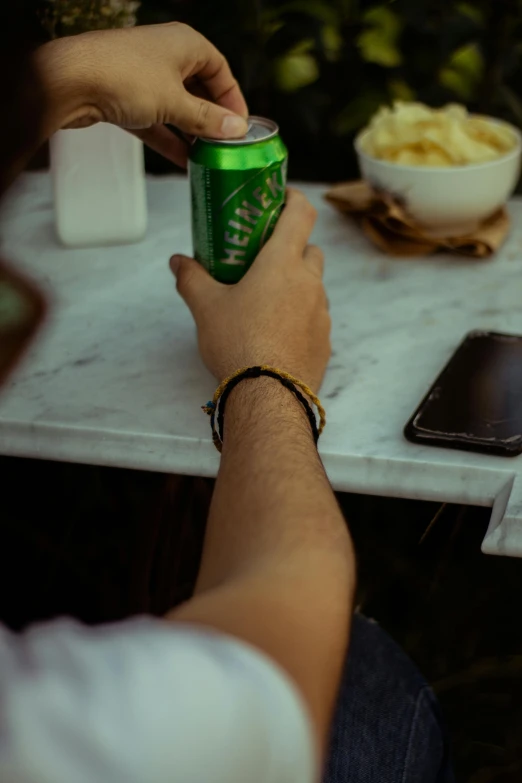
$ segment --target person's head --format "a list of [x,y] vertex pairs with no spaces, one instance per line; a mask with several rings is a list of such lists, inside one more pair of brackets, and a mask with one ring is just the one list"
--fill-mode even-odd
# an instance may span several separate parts
[[[39,137],[39,128],[44,106],[38,76],[32,61],[32,38],[34,18],[22,0],[3,3],[0,12],[0,199],[21,169]],[[0,384],[28,343],[41,319],[43,308],[43,301],[32,285],[6,266],[0,262]]]

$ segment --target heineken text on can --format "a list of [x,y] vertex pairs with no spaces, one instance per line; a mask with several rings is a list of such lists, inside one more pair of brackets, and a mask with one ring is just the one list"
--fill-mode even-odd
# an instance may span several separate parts
[[274,122],[260,117],[249,117],[247,135],[241,139],[227,140],[197,139],[191,150],[189,164],[191,192],[193,246],[196,259],[218,280],[228,283],[235,283],[242,277],[272,232],[284,204],[288,155]]

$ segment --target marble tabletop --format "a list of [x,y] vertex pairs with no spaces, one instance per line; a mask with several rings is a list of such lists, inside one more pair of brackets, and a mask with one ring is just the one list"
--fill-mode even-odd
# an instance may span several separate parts
[[[0,397],[0,454],[208,476],[216,475],[219,459],[210,441],[208,419],[199,408],[212,394],[215,384],[198,357],[195,330],[189,312],[178,297],[167,264],[173,251],[191,252],[188,186],[184,178],[148,179],[150,222],[146,240],[136,245],[75,250],[61,248],[54,236],[50,177],[45,174],[27,174],[14,187],[0,216],[3,255],[27,269],[50,293],[53,307],[44,329]],[[338,214],[322,200],[325,187],[309,184],[302,187],[320,212],[313,239],[325,249],[325,275],[333,322],[333,354],[321,395],[329,416],[320,451],[330,479],[337,490],[458,503],[493,506],[492,519],[483,544],[484,552],[522,556],[522,457],[511,459],[412,445],[402,435],[403,426],[462,337],[473,328],[522,333],[522,200],[510,203],[514,231],[496,258],[484,262],[441,255],[421,260],[388,259],[372,248],[351,221]]]

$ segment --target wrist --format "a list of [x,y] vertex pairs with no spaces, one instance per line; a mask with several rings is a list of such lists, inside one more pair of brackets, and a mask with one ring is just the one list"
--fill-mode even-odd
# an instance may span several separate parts
[[47,138],[60,129],[64,128],[88,126],[103,119],[97,105],[95,84],[92,75],[95,70],[95,63],[89,63],[88,51],[78,40],[82,35],[54,40],[41,46],[36,53],[36,61],[43,87],[46,104],[46,110],[43,130]]
[[255,379],[245,379],[232,390],[226,406],[225,425],[226,435],[224,441],[224,447],[228,439],[229,443],[246,431],[251,432],[255,430],[259,438],[287,438],[290,433],[293,438],[307,441],[315,449],[313,435],[307,415],[302,405],[292,392],[284,387],[278,380],[263,376]]

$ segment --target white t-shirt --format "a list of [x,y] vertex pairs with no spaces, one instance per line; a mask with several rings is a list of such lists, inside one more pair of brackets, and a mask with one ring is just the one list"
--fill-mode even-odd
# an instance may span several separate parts
[[145,617],[104,627],[88,628],[67,619],[37,626],[18,636],[0,627],[0,783],[311,783],[315,779],[316,761],[309,719],[295,688],[274,663],[256,650],[229,637],[184,625],[171,625]]

